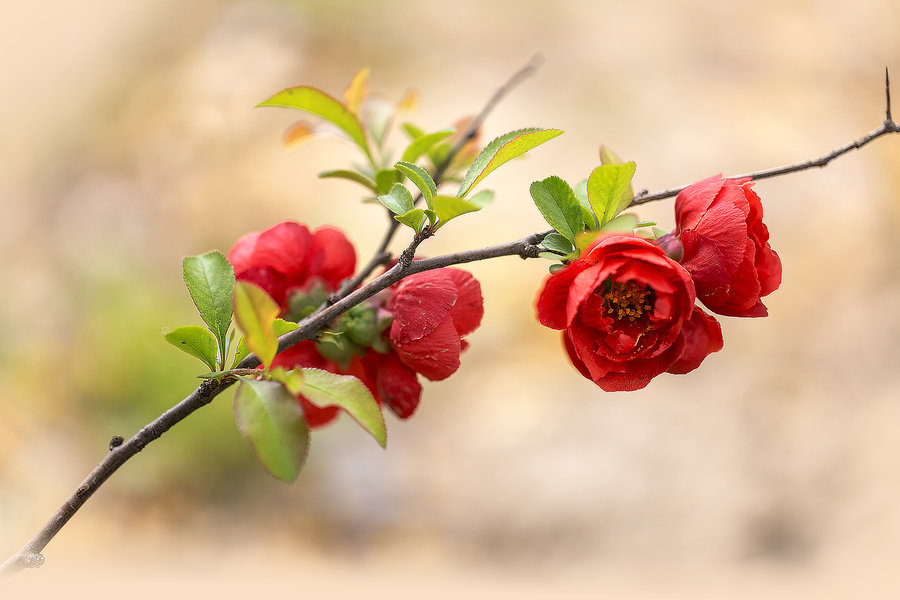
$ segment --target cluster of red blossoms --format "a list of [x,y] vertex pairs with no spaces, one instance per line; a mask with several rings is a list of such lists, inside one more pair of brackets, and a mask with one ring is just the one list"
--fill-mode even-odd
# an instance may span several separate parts
[[768,231],[762,220],[762,206],[749,178],[727,180],[718,175],[691,185],[678,194],[675,203],[676,230],[652,242],[632,234],[602,234],[573,261],[549,277],[537,298],[537,317],[544,326],[562,330],[565,347],[573,364],[583,375],[608,392],[642,389],[656,376],[665,372],[683,374],[697,368],[706,356],[723,348],[722,330],[716,319],[694,304],[697,299],[715,314],[744,317],[766,316],[767,312],[760,299],[779,287],[782,271],[780,259],[768,244]]
[[[475,330],[483,317],[483,300],[479,282],[468,272],[452,268],[444,268],[413,275],[349,311],[329,327],[332,334],[317,341],[303,341],[278,354],[272,366],[318,368],[341,374],[353,375],[363,381],[378,402],[387,405],[401,418],[408,418],[418,406],[422,389],[418,379],[419,374],[430,380],[442,380],[460,368],[460,354],[467,344],[461,338]],[[323,227],[311,232],[306,226],[291,222],[283,222],[264,231],[248,234],[238,240],[228,255],[237,279],[254,283],[266,291],[281,307],[283,318],[296,321],[311,313],[355,271],[356,255],[352,245],[339,229]],[[320,408],[299,395],[309,427],[321,427],[337,417],[338,407]]]

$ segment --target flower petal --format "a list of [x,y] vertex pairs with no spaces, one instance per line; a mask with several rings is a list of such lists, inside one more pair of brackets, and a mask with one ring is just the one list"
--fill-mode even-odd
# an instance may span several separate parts
[[723,348],[723,339],[720,325],[716,319],[695,305],[691,319],[687,322],[682,330],[686,343],[685,351],[666,372],[677,374],[685,374],[697,368],[710,353],[717,352]]
[[394,344],[401,361],[418,373],[433,381],[442,380],[454,373],[460,366],[461,342],[452,320],[448,318],[442,321],[428,334],[402,344]]
[[[401,280],[390,302],[394,317],[390,332],[390,339],[396,347],[418,340],[434,331],[438,326],[446,320],[458,297],[457,287],[448,275],[436,270],[416,274]],[[457,333],[457,346],[459,337]],[[450,322],[452,328],[452,318]]]

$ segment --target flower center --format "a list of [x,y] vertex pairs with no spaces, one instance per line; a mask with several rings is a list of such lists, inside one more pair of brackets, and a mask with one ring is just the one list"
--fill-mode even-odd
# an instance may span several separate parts
[[611,282],[609,290],[603,296],[606,302],[606,312],[613,315],[617,320],[626,320],[633,322],[643,315],[645,311],[650,311],[652,307],[652,289],[632,281],[628,281],[624,283]]

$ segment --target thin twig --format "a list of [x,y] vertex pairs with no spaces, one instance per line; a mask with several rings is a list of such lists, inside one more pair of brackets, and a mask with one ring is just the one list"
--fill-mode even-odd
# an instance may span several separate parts
[[[885,69],[885,94],[886,98],[885,119],[879,127],[862,137],[856,139],[818,158],[807,160],[789,165],[754,172],[742,175],[729,176],[728,179],[750,178],[757,180],[775,177],[806,170],[812,168],[825,166],[835,159],[846,153],[860,148],[874,140],[884,135],[900,131],[900,126],[894,122],[891,116],[891,106],[889,80],[887,69]],[[676,195],[689,186],[685,185],[650,194],[646,190],[636,195],[634,199],[629,206],[634,206],[671,197]]]

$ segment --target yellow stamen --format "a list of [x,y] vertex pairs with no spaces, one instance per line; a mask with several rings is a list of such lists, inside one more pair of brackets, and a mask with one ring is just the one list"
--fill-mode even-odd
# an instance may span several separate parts
[[610,288],[603,296],[606,301],[607,313],[620,320],[627,319],[632,322],[651,310],[652,301],[651,290],[647,287],[632,281],[623,282],[611,282]]

